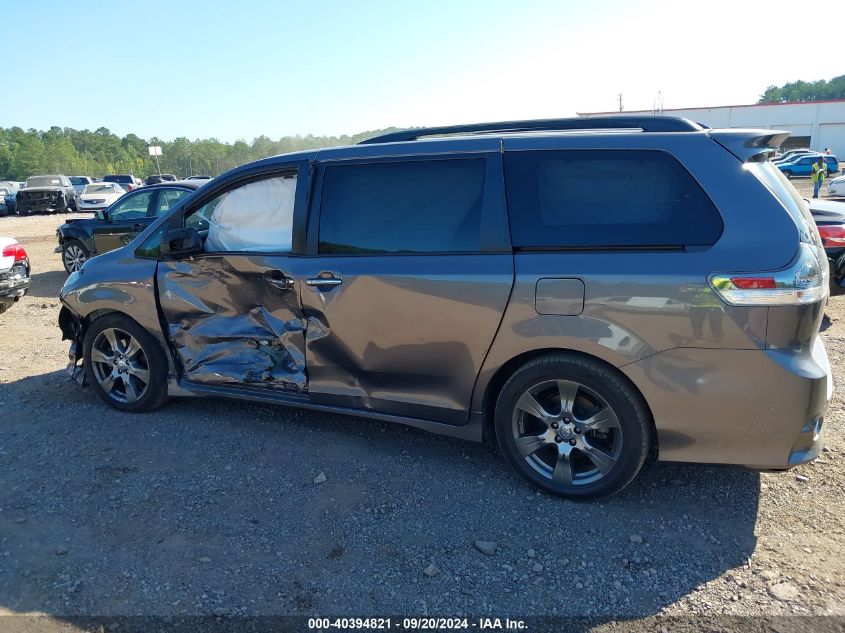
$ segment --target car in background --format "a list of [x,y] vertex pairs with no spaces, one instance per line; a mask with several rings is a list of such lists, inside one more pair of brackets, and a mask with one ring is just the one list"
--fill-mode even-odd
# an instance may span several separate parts
[[193,175],[188,177],[187,176],[186,180],[210,180],[213,178],[212,177],[205,175]]
[[53,213],[66,213],[75,211],[77,207],[77,196],[76,191],[68,178],[63,175],[37,175],[27,179],[25,187],[17,193],[16,200],[17,204],[16,213],[20,215],[27,215],[40,212]]
[[179,200],[201,187],[204,183],[191,181],[178,181],[178,182],[147,186],[122,195],[117,201],[103,211],[98,212],[95,218],[86,218],[71,220],[59,227],[57,231],[58,245],[53,252],[62,253],[62,261],[67,273],[77,272],[89,258],[118,248],[128,243],[161,215],[174,206]]
[[103,177],[102,182],[111,182],[119,184],[125,191],[130,192],[139,186],[136,178],[130,174],[111,174]]
[[805,199],[818,229],[828,260],[830,268],[830,289],[831,295],[838,295],[845,294],[845,289],[842,285],[845,281],[845,202],[814,199]]
[[107,208],[127,192],[119,184],[110,182],[92,183],[87,185],[82,193],[79,197],[78,208],[79,211],[95,211]]
[[8,187],[0,185],[0,216],[13,214],[16,210],[16,201],[17,189],[12,189]]
[[5,180],[1,180],[0,183],[0,188],[6,188],[15,191],[15,192],[22,188],[21,185],[24,184],[16,181]]
[[828,183],[828,195],[832,196],[841,197],[845,197],[845,176],[840,176],[830,180]]
[[819,155],[822,153],[806,148],[800,148],[796,149],[788,150],[771,160],[774,162],[787,162],[793,160],[798,157],[804,155]]
[[828,173],[835,173],[839,171],[839,164],[835,155],[829,155],[815,154],[813,155],[799,155],[790,160],[779,162],[773,164],[788,178],[806,176],[811,176],[813,164],[817,163],[819,158],[824,158]]
[[70,176],[69,179],[72,184],[77,192],[77,194],[81,194],[87,185],[93,182],[93,178],[86,176]]
[[25,295],[30,285],[31,268],[29,259],[25,249],[14,238],[6,237],[0,237],[0,314],[5,312]]
[[157,184],[164,182],[175,182],[179,180],[175,175],[171,174],[156,174],[150,176],[146,178],[145,183],[146,185],[150,185]]

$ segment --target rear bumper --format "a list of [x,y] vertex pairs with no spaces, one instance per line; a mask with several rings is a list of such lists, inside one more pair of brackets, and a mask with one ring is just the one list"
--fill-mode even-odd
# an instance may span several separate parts
[[824,420],[833,388],[829,364],[822,340],[817,336],[813,349],[799,353],[783,350],[728,350],[683,348],[668,350],[622,368],[643,393],[652,411],[657,431],[660,459],[666,461],[731,464],[776,470],[787,469],[815,458],[822,448]]

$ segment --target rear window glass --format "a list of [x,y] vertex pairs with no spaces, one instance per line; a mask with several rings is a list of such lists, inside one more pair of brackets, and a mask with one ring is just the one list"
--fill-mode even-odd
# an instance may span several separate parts
[[480,249],[481,215],[485,166],[484,159],[454,159],[450,160],[427,160],[326,167],[323,187],[319,234],[319,252],[340,254],[367,253],[474,252]]
[[505,160],[507,194],[513,243],[515,247],[586,248],[613,247],[672,247],[712,245],[721,235],[723,224],[717,209],[695,180],[677,160],[665,152],[648,150],[563,150],[559,151],[523,151],[506,153]]
[[103,181],[111,182],[134,184],[133,176],[127,175],[112,175],[103,177]]

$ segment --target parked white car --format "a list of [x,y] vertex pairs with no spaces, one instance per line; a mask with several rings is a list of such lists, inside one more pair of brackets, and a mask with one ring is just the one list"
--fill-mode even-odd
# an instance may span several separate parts
[[30,285],[30,264],[28,256],[24,248],[13,238],[0,236],[0,315],[7,310],[16,302],[25,295]]
[[841,196],[845,197],[845,176],[842,176],[831,179],[828,184],[828,194],[831,196]]
[[87,184],[79,198],[78,205],[79,211],[94,211],[103,209],[109,206],[127,192],[117,183],[104,182]]

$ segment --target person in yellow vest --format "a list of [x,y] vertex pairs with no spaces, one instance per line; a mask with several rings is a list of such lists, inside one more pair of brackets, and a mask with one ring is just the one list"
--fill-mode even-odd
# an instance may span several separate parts
[[812,165],[812,170],[811,179],[814,185],[813,198],[817,198],[825,177],[827,169],[824,158],[820,156],[817,162]]

